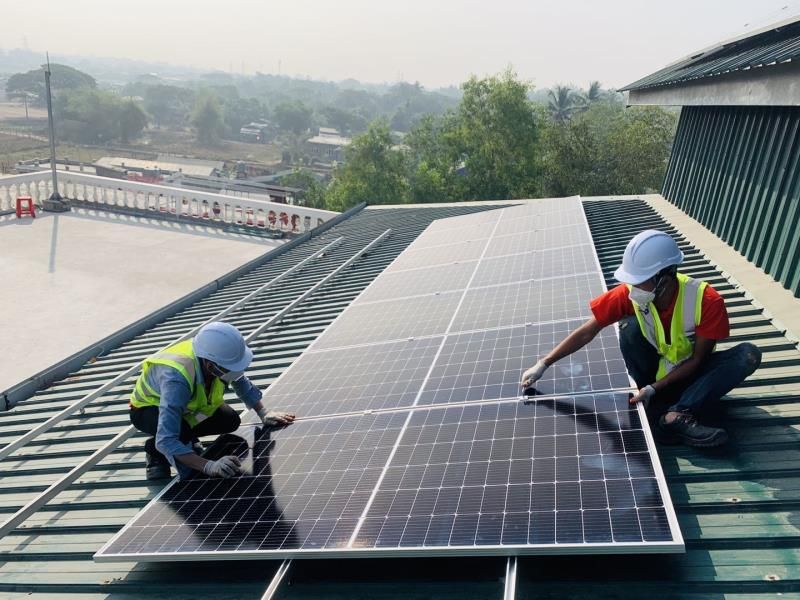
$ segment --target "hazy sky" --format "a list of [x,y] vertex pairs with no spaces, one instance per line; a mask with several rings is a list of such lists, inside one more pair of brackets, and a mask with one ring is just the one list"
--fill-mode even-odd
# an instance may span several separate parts
[[511,63],[520,76],[543,88],[559,82],[584,85],[594,78],[611,87],[622,86],[695,50],[760,25],[800,12],[800,0],[560,0],[556,1],[490,0],[283,0],[213,0],[0,0],[0,12],[6,24],[0,48],[27,47],[34,50],[49,50],[56,61],[61,53],[130,58],[247,73],[262,71],[285,74],[335,80],[351,78],[372,82],[417,81],[428,87],[457,84],[472,74],[483,75],[500,71]]

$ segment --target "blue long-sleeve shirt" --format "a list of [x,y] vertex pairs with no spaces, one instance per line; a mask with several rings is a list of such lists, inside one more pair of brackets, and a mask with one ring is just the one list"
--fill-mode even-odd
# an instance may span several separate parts
[[[185,478],[193,470],[180,462],[175,460],[174,456],[194,452],[190,443],[183,443],[180,439],[181,424],[185,410],[191,399],[191,389],[185,378],[178,370],[166,365],[154,365],[148,372],[147,383],[160,396],[158,425],[155,440],[156,447],[177,470],[181,478]],[[232,384],[234,391],[247,407],[252,409],[261,399],[262,393],[247,377],[243,376]],[[201,367],[196,364],[196,385],[205,385]]]

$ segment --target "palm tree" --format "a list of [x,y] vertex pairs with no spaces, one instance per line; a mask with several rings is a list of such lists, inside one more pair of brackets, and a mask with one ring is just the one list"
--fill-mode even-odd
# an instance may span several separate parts
[[586,100],[590,103],[595,102],[602,99],[604,93],[602,89],[600,81],[591,81],[590,85],[586,94]]
[[560,86],[560,85],[548,91],[550,99],[548,105],[549,110],[553,120],[559,123],[564,123],[569,119],[577,107],[576,102],[575,92],[567,86]]

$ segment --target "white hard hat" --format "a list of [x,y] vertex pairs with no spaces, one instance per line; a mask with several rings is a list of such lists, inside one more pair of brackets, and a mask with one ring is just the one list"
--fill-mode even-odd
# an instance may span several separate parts
[[202,327],[193,339],[193,347],[195,354],[198,358],[204,358],[229,371],[238,372],[244,371],[250,364],[254,355],[247,345],[242,335],[236,327],[224,322],[213,322]]
[[655,230],[645,230],[634,237],[628,244],[624,252],[622,263],[619,268],[615,271],[614,276],[619,282],[635,285],[646,281],[668,266],[678,265],[683,262],[684,256],[677,244],[671,236],[663,232]]

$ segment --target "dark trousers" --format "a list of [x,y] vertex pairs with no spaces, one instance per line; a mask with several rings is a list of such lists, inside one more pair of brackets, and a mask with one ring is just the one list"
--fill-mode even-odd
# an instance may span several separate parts
[[[761,351],[751,343],[742,343],[726,350],[712,353],[690,380],[666,388],[655,396],[656,405],[655,410],[665,411],[686,412],[699,416],[710,416],[720,398],[736,387],[757,369],[761,361]],[[655,381],[660,357],[655,349],[643,336],[636,317],[632,316],[619,322],[620,338],[620,347],[629,373],[639,389]]]
[[[212,416],[198,423],[193,429],[186,420],[182,419],[179,438],[182,443],[194,442],[200,437],[210,435],[218,435],[235,431],[240,425],[240,418],[237,412],[225,403],[214,412]],[[159,406],[148,406],[141,408],[130,408],[130,420],[134,427],[140,431],[155,436],[157,432],[159,416]],[[150,437],[145,443],[145,452],[159,458],[166,459],[155,447],[155,437]]]

